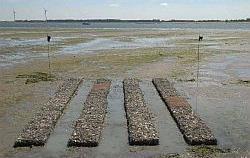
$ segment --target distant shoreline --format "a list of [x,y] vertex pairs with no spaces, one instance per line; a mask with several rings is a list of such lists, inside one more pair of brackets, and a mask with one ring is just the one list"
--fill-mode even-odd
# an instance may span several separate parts
[[[61,23],[70,22],[86,22],[90,23],[92,22],[96,23],[98,22],[102,23],[113,22],[121,22],[142,23],[154,23],[171,22],[250,22],[250,18],[246,18],[248,19],[244,19],[226,20],[162,20],[158,19],[148,20],[130,20],[112,19],[88,19],[82,20],[66,19],[62,19],[48,20],[48,22],[63,22]],[[46,22],[43,20],[16,20],[15,22],[27,22],[31,23],[38,22]],[[0,21],[1,22],[12,22],[14,21]]]

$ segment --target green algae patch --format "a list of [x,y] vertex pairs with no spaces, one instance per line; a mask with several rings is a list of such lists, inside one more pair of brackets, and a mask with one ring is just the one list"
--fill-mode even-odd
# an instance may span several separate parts
[[56,80],[56,77],[54,75],[42,72],[33,72],[35,73],[27,74],[21,74],[16,77],[17,78],[25,78],[26,80],[25,84],[30,84],[39,82],[44,81],[52,81]]
[[219,154],[227,153],[231,151],[228,149],[221,149],[215,146],[195,146],[197,147],[193,147],[189,149],[188,148],[188,153],[189,153],[195,157],[203,157],[210,158],[215,157]]
[[181,156],[180,155],[176,153],[171,153],[173,154],[162,155],[159,157],[156,158],[181,158]]
[[250,80],[243,80],[241,79],[237,81],[236,84],[238,84],[250,86]]
[[250,86],[250,80],[239,79],[237,80],[232,80],[225,82],[220,83],[223,85],[230,85],[228,84],[237,85]]
[[61,45],[67,45],[65,46],[76,45],[82,43],[86,43],[94,39],[92,38],[86,38],[78,37],[76,38],[66,38],[63,40]]

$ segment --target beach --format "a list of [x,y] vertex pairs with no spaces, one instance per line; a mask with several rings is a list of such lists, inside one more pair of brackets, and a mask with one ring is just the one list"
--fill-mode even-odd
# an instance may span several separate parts
[[[41,28],[14,28],[2,27],[0,31],[0,55],[1,59],[0,68],[0,122],[1,132],[0,157],[44,157],[42,156],[53,157],[116,157],[160,157],[175,153],[183,157],[196,156],[202,154],[219,157],[250,156],[250,119],[249,115],[250,111],[250,55],[250,29],[188,29],[124,28],[120,29],[108,28],[104,29],[98,28],[52,28],[47,29]],[[115,141],[107,123],[104,130],[105,139],[101,139],[101,144],[97,149],[85,148],[68,149],[64,146],[52,148],[42,148],[36,147],[32,149],[28,148],[14,149],[13,145],[18,134],[25,125],[51,96],[62,82],[69,77],[74,78],[83,78],[86,82],[86,86],[98,78],[110,79],[112,83],[110,96],[117,97],[116,101],[110,100],[107,113],[112,123],[112,119],[120,119],[124,124],[124,118],[117,117],[112,110],[115,104],[122,104],[120,95],[114,92],[122,93],[121,87],[122,80],[126,78],[136,78],[142,81],[141,88],[148,104],[161,104],[155,97],[156,92],[151,83],[152,78],[167,78],[174,83],[176,88],[211,129],[218,141],[219,150],[211,148],[200,149],[190,147],[179,139],[180,134],[172,134],[163,136],[166,144],[155,147],[131,147],[126,144],[124,132],[120,131],[122,137]],[[178,130],[170,120],[169,127],[173,133]],[[198,82],[197,78],[198,50],[200,54]],[[48,33],[53,39],[49,44],[46,42]],[[203,41],[198,41],[199,34],[204,37]],[[155,117],[155,123],[161,115]],[[106,138],[114,142],[106,142]],[[125,141],[125,145],[120,143]],[[123,112],[118,114],[125,115]]]

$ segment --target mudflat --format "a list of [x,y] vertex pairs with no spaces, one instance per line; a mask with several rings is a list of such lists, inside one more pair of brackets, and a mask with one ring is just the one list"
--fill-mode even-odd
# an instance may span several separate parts
[[[191,156],[195,157],[232,157],[249,156],[250,148],[250,115],[250,89],[249,85],[250,81],[250,39],[250,30],[195,30],[189,29],[185,30],[135,29],[50,29],[52,40],[49,46],[49,59],[48,55],[48,46],[46,40],[46,31],[42,29],[6,29],[0,28],[0,35],[0,106],[0,122],[1,132],[0,157],[77,157],[81,156],[90,157],[109,157],[113,156],[128,157],[163,157],[172,156],[187,157]],[[106,78],[112,81],[104,129],[99,147],[94,148],[67,148],[67,140],[62,148],[40,147],[14,149],[13,146],[18,134],[56,91],[58,86],[67,78],[81,78],[90,83],[98,78]],[[165,140],[158,146],[145,147],[141,146],[130,147],[127,143],[126,119],[123,107],[122,81],[126,78],[139,78],[142,82],[141,87],[146,103],[158,103],[157,107],[165,108],[151,82],[152,78],[166,78],[174,83],[175,87],[211,129],[218,141],[218,147],[190,147],[181,139],[181,135],[167,110],[160,112],[160,116],[156,115],[154,119],[160,131],[159,136]],[[198,44],[200,53],[200,68],[197,88],[197,61]],[[110,125],[121,135],[111,133]],[[204,36],[203,42],[198,41],[199,33]],[[161,134],[161,130],[167,132],[169,128],[172,134]],[[154,110],[154,106],[149,106],[150,110],[157,113],[157,109]],[[167,124],[168,128],[164,130],[162,124]],[[119,144],[113,137],[118,137]],[[167,116],[162,117],[165,113]]]

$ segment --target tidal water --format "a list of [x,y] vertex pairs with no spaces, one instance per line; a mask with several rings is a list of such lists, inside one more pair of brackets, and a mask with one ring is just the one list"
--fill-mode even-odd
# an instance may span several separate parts
[[[142,23],[130,22],[94,22],[89,24],[91,25],[84,25],[80,22],[49,22],[47,27],[58,28],[102,28],[113,29],[115,28],[120,29],[127,28],[127,29],[131,28],[154,29],[220,29],[233,30],[237,29],[246,30],[250,30],[250,22],[161,22],[157,23],[151,22]],[[0,22],[0,28],[45,28],[46,26],[47,25],[43,22]]]

